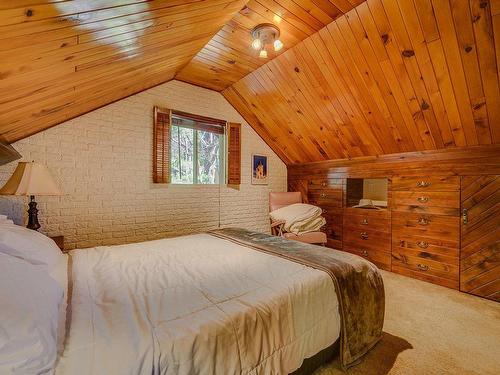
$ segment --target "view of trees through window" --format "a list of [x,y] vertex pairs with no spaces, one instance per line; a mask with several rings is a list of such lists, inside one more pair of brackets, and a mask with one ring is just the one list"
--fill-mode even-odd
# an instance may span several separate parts
[[171,182],[179,184],[219,184],[223,178],[223,164],[221,158],[222,152],[224,148],[223,140],[223,135],[215,133],[174,125],[171,130]]

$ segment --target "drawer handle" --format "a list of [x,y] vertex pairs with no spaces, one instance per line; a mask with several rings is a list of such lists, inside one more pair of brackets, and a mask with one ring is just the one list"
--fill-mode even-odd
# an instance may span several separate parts
[[366,232],[361,232],[360,237],[364,240],[368,239],[368,233]]
[[417,264],[418,269],[422,271],[428,271],[429,267],[427,265]]
[[327,183],[326,182],[322,182],[321,186],[322,184],[322,187],[326,187],[327,185]]
[[429,199],[430,198],[426,197],[421,196],[423,197],[418,197],[417,200],[422,203],[425,203],[429,201]]
[[363,219],[361,223],[363,225],[368,225],[368,219]]
[[368,252],[366,250],[362,250],[361,252],[363,256],[367,257],[368,256]]
[[322,193],[319,195],[323,198],[327,197],[326,196],[326,193]]
[[430,222],[430,220],[426,218],[422,217],[418,220],[418,224],[424,226],[428,225]]
[[427,187],[431,185],[431,182],[424,181],[420,181],[416,183],[416,186],[419,187]]
[[425,248],[424,249],[428,247],[430,245],[426,242],[422,241],[418,242],[417,241],[417,246],[421,248]]
[[324,214],[325,214],[329,211],[327,209],[323,209],[322,212]]

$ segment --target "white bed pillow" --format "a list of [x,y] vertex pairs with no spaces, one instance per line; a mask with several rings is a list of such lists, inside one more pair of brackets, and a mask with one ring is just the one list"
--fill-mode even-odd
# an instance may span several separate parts
[[39,266],[35,266],[21,259],[0,253],[0,374],[52,374],[57,356],[57,328],[59,316],[59,306],[62,300],[63,292],[58,283],[50,277],[48,273]]
[[37,265],[43,265],[47,266],[49,270],[56,266],[61,261],[62,253],[54,241],[48,237],[38,232],[21,226],[10,224],[0,224],[0,253],[2,253],[23,259],[32,264]]

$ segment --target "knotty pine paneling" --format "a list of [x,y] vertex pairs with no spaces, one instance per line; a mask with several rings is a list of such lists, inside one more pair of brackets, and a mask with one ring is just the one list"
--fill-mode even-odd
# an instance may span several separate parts
[[[321,1],[299,0],[250,0],[242,10],[218,32],[202,50],[176,75],[176,79],[219,91],[224,89],[259,67],[325,26],[365,0],[331,0]],[[280,38],[284,43],[284,48],[276,54],[272,49],[268,50],[269,59],[262,59],[258,57],[258,52],[249,47],[252,41],[251,30],[259,23],[272,23],[279,27],[281,32]]]
[[[452,176],[475,175],[489,175],[500,174],[500,145],[488,145],[444,150],[426,151],[394,154],[375,157],[363,157],[348,159],[299,164],[288,166],[288,181],[289,187],[296,187],[298,183],[312,179],[353,178],[392,178],[397,175],[402,177],[395,177],[396,190],[407,190],[401,180],[411,180],[411,176],[442,176],[437,180],[444,181],[452,181]],[[438,191],[442,191],[446,184],[442,183],[438,185]],[[450,187],[446,187],[444,191],[450,191]],[[431,177],[431,181],[435,183],[436,179]],[[448,180],[443,176],[451,176]]]
[[104,0],[86,1],[82,0],[45,2],[26,0],[17,0],[0,3],[0,133],[10,142],[14,141],[132,94],[170,80],[245,4],[247,0],[152,0],[148,1],[116,0]]
[[462,1],[456,0],[367,0],[223,91],[224,95],[287,164],[426,150],[434,150],[500,143],[500,102],[498,57],[499,21],[498,6],[495,1],[479,0]]

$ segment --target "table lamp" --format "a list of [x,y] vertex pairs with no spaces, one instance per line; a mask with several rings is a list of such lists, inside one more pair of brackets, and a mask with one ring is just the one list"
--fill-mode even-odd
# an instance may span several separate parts
[[49,172],[45,166],[39,163],[33,162],[19,162],[13,174],[10,178],[0,190],[0,195],[30,196],[28,213],[29,215],[27,228],[37,230],[41,227],[38,220],[38,213],[37,204],[35,201],[35,195],[56,196],[62,194],[52,178]]

